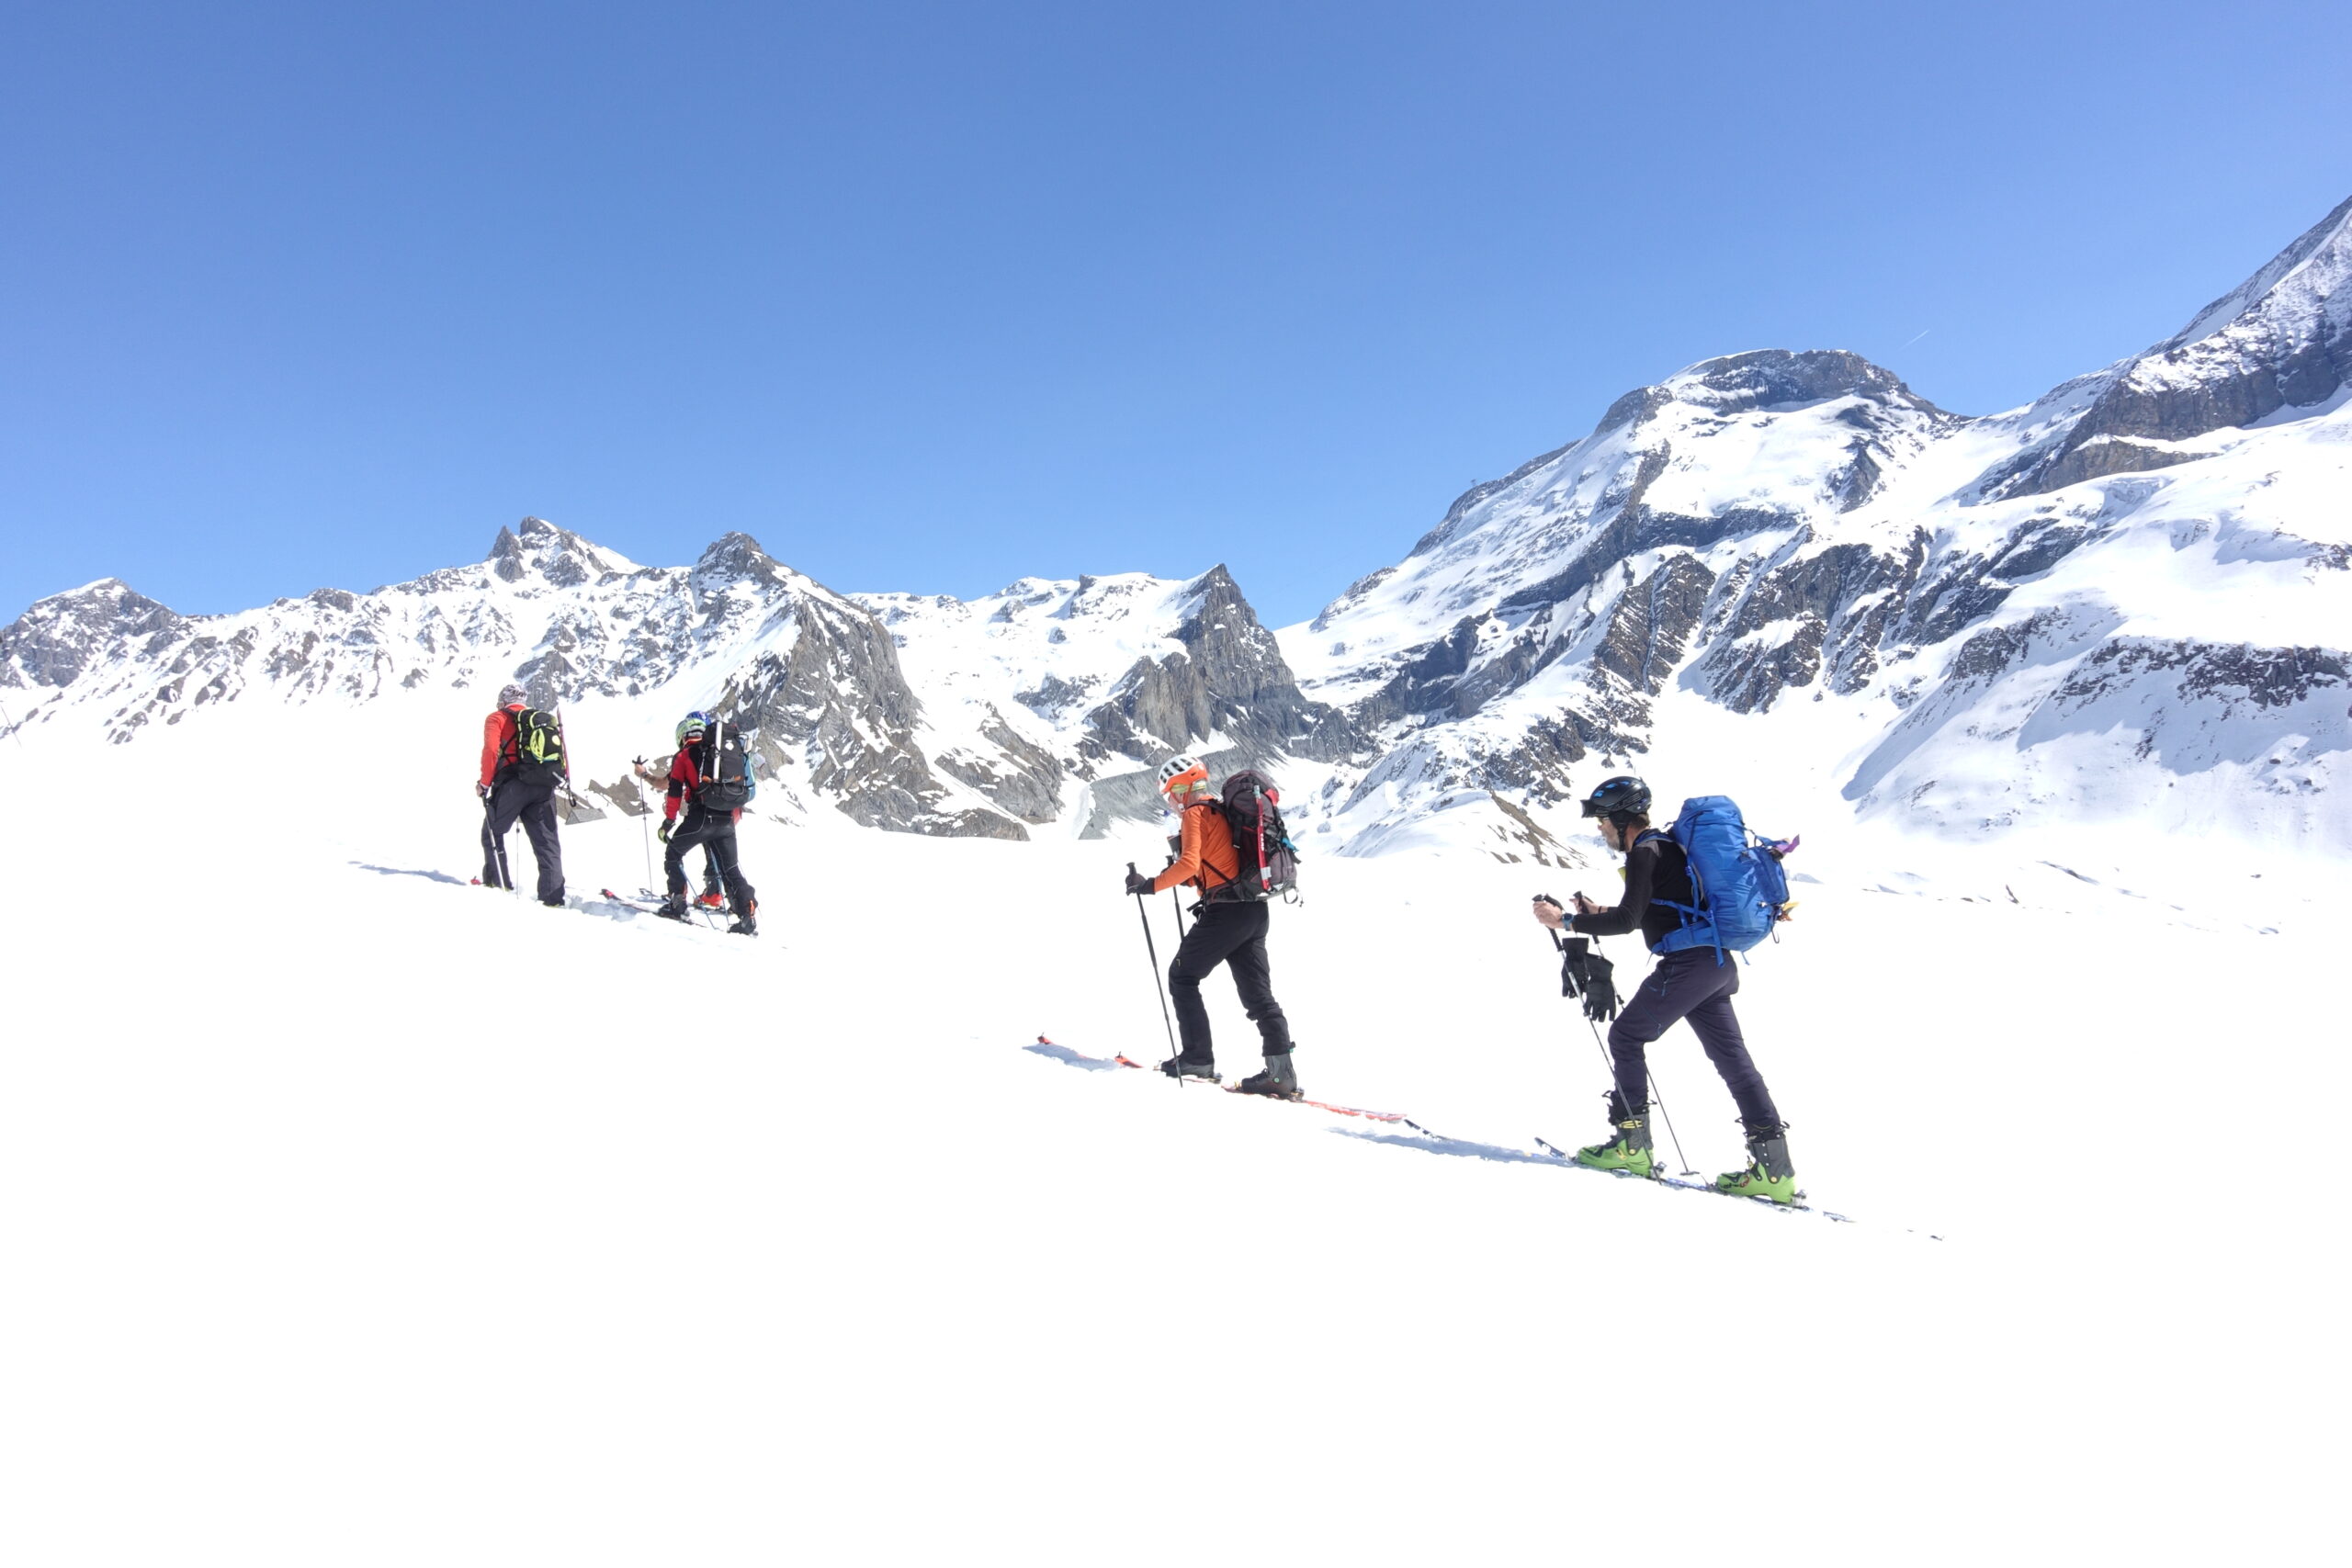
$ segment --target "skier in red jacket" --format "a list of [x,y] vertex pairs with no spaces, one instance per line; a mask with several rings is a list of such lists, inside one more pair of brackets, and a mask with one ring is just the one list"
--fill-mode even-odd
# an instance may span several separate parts
[[531,714],[524,686],[510,682],[499,692],[498,705],[486,718],[476,792],[484,803],[482,884],[501,889],[514,886],[504,844],[509,830],[520,820],[537,863],[537,896],[542,904],[560,908],[564,900],[564,881],[553,795],[559,786],[568,782],[568,761],[562,750],[560,730],[537,727],[530,743],[534,755],[526,755],[521,722]]

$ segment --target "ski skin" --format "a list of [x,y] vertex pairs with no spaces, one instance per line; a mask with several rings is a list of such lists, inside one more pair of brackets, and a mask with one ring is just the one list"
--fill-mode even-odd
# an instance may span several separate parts
[[1652,1181],[1663,1186],[1731,1198],[1763,1205],[1775,1211],[1812,1213],[1838,1223],[1849,1224],[1855,1223],[1849,1216],[1801,1202],[1782,1204],[1764,1196],[1724,1192],[1709,1183],[1677,1177],[1656,1175],[1646,1178],[1580,1165],[1571,1154],[1537,1136],[1533,1141],[1544,1153],[1560,1162],[1578,1169],[1592,1170],[1596,1174],[1625,1177],[1630,1179]]

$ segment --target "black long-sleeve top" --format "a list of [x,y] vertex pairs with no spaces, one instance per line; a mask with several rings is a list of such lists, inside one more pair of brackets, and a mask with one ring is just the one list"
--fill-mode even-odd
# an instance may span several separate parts
[[1661,830],[1645,830],[1627,854],[1623,898],[1612,908],[1572,917],[1570,930],[1589,936],[1618,935],[1640,929],[1645,946],[1653,948],[1683,923],[1680,913],[1659,900],[1688,905],[1695,903],[1684,852]]

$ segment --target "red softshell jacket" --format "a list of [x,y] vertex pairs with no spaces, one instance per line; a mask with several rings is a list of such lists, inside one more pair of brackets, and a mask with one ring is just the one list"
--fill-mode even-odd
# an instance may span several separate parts
[[[664,814],[665,821],[676,819],[684,802],[692,800],[697,795],[702,779],[695,758],[695,745],[682,745],[673,756],[668,778]],[[741,812],[740,807],[730,811],[730,820],[741,821]]]
[[496,783],[497,771],[502,764],[515,761],[514,750],[518,728],[516,716],[524,711],[524,704],[514,704],[493,711],[485,720],[479,782],[485,788]]

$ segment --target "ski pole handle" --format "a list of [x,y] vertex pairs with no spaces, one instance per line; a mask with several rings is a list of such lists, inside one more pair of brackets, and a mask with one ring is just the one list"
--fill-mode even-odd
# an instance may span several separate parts
[[[1533,902],[1548,905],[1565,916],[1566,908],[1547,893],[1540,893],[1534,896]],[[1547,926],[1544,929],[1557,952],[1566,952],[1566,946],[1559,930]]]

